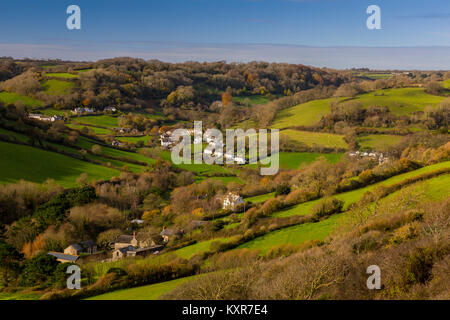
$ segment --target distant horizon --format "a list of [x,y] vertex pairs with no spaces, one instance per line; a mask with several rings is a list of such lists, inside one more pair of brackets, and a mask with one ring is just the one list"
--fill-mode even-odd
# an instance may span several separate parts
[[[283,44],[250,44],[190,43],[137,41],[121,42],[106,42],[95,45],[86,44],[81,48],[73,43],[64,40],[62,44],[0,43],[0,55],[17,59],[50,60],[58,60],[74,62],[95,62],[100,60],[124,57],[137,58],[147,60],[153,59],[171,63],[180,63],[192,61],[203,62],[225,61],[229,63],[246,63],[254,61],[299,64],[320,68],[345,69],[397,70],[401,71],[420,70],[449,70],[450,62],[450,46],[414,46],[408,47],[396,46],[375,47],[363,46],[318,46]],[[88,51],[85,47],[91,47]]]

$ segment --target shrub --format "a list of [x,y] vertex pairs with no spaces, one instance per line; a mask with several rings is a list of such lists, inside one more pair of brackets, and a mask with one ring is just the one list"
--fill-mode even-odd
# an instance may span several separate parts
[[312,209],[313,221],[317,221],[324,217],[330,216],[330,215],[341,212],[344,204],[344,202],[340,200],[335,198],[330,198],[332,199],[324,199],[318,202]]

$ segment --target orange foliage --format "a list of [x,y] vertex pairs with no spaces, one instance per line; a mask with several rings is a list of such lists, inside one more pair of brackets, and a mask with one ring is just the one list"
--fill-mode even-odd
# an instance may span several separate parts
[[224,106],[228,106],[230,103],[232,99],[232,95],[230,93],[226,92],[222,94],[222,103]]

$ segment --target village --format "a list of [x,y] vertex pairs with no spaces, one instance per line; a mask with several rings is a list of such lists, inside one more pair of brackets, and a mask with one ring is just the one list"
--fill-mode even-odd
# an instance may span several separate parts
[[[126,258],[145,257],[152,255],[158,255],[164,250],[169,241],[174,239],[181,240],[186,233],[186,230],[194,230],[203,226],[207,222],[200,220],[194,220],[189,223],[186,229],[170,228],[164,227],[159,234],[136,234],[136,230],[131,234],[123,234],[117,237],[114,242],[110,244],[109,248],[106,250],[109,257],[105,259],[97,259],[102,263],[121,260]],[[71,244],[61,252],[48,252],[48,254],[54,257],[61,263],[79,263],[81,258],[106,252],[100,252],[96,242],[92,240],[89,240]],[[230,192],[221,198],[222,202],[222,209],[226,211],[234,212],[245,203],[243,198],[240,195]],[[141,225],[145,221],[136,219],[130,222],[135,225]]]

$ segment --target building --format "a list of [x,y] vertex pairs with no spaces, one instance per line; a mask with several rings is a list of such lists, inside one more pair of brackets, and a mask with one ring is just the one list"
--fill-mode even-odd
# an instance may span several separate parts
[[90,108],[89,108],[77,107],[79,108],[76,108],[71,112],[75,114],[94,113],[94,109]]
[[169,242],[170,239],[175,238],[180,238],[182,237],[184,233],[183,230],[169,229],[168,229],[165,227],[163,227],[163,229],[160,234],[160,235],[165,243]]
[[244,204],[244,199],[240,196],[237,194],[229,192],[224,198],[223,201],[223,209],[226,210],[233,210],[234,212],[239,205]]
[[108,112],[113,113],[117,112],[117,108],[116,108],[113,106],[109,106],[105,108],[104,107],[104,112]]
[[61,253],[55,252],[49,252],[48,254],[52,256],[56,257],[57,261],[61,262],[62,263],[76,263],[76,261],[80,258],[76,255],[73,255]]
[[135,233],[132,234],[134,235],[120,235],[116,240],[114,246],[115,250],[117,250],[121,248],[125,248],[129,246],[138,247],[138,241],[137,241]]
[[135,247],[130,245],[126,245],[128,246],[121,247],[114,250],[112,254],[112,261],[114,261],[122,259],[125,257],[127,257],[128,252],[136,250],[135,249]]
[[64,249],[64,254],[75,255],[80,255],[81,253],[85,253],[92,254],[97,252],[97,245],[93,240],[90,240],[75,244],[73,244],[69,245],[68,247]]
[[63,117],[58,115],[48,116],[41,114],[28,114],[28,118],[42,121],[51,122],[59,121],[63,120]]
[[127,257],[133,257],[140,256],[144,257],[149,255],[158,253],[165,247],[162,245],[154,245],[149,247],[132,250],[127,251]]

